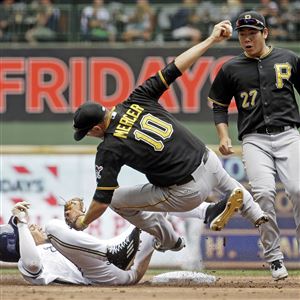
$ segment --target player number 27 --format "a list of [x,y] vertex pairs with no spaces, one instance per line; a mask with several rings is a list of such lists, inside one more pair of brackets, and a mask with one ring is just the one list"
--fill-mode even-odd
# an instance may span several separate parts
[[247,108],[255,106],[255,102],[257,95],[257,90],[252,90],[247,93],[248,92],[242,92],[240,95],[243,100],[242,105],[243,108]]
[[[161,139],[166,140],[168,138],[172,135],[173,131],[173,129],[172,125],[156,117],[149,113],[143,116],[140,122],[140,124],[142,131],[136,129],[133,133],[135,137],[136,140],[145,142],[146,143],[153,147],[154,151],[162,151],[164,147],[164,143]],[[149,132],[158,136],[160,139],[156,139],[151,136],[143,131]]]

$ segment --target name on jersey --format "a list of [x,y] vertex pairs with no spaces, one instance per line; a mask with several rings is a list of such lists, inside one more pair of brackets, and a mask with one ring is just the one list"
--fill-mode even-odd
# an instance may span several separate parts
[[115,130],[113,135],[120,138],[124,138],[126,139],[132,127],[139,117],[142,112],[143,112],[144,108],[143,108],[137,104],[132,104],[128,110],[126,112],[121,118]]

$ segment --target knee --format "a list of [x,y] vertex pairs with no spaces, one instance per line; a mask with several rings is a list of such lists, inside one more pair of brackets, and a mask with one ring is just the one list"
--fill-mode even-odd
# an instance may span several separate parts
[[64,229],[67,225],[62,221],[57,219],[52,219],[54,220],[50,220],[45,226],[45,231],[48,236],[49,234],[57,236],[62,230],[63,227]]
[[262,188],[264,189],[259,189],[255,190],[255,189],[253,190],[254,194],[254,200],[260,204],[262,202],[270,202],[268,201],[274,202],[276,194],[276,191],[272,189]]
[[129,209],[124,209],[115,207],[113,204],[112,205],[111,203],[109,207],[116,213],[125,218],[128,217],[132,217],[138,214],[138,211],[137,210]]

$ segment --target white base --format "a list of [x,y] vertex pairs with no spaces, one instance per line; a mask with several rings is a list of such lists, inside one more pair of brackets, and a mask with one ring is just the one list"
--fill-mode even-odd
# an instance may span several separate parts
[[216,277],[212,275],[205,274],[200,272],[180,271],[176,271],[174,272],[170,272],[164,273],[154,276],[150,282],[153,284],[169,284],[167,285],[174,284],[184,285],[203,284],[210,284],[215,282],[216,281]]

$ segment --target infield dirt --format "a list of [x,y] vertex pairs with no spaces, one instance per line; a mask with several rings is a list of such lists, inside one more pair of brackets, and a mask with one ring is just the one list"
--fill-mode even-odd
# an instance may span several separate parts
[[216,283],[208,285],[207,284],[184,286],[152,285],[148,282],[153,276],[146,275],[138,285],[132,286],[111,287],[89,286],[56,285],[48,286],[32,286],[25,282],[20,275],[12,274],[1,275],[1,283],[0,300],[58,300],[62,299],[66,300],[70,299],[75,300],[93,299],[110,300],[147,300],[154,299],[171,300],[218,299],[284,299],[288,300],[295,299],[300,299],[300,276],[293,276],[283,281],[275,282],[268,276],[253,277],[249,276],[242,277],[238,276],[223,276],[219,277]]

